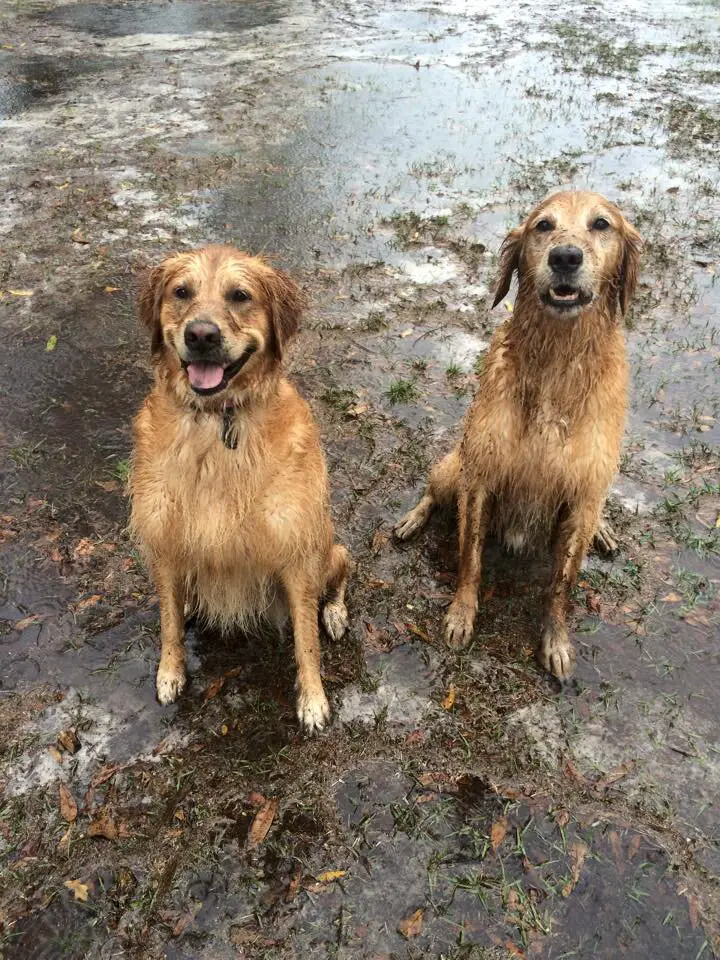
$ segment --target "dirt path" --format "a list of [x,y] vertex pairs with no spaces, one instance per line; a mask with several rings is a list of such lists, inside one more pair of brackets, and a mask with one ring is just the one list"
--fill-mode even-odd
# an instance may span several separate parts
[[[0,486],[0,956],[11,958],[390,958],[616,957],[695,960],[719,955],[720,662],[720,345],[720,9],[717,2],[404,2],[228,2],[38,3],[6,0],[0,12]],[[306,742],[296,732],[288,648],[266,638],[192,637],[192,682],[180,705],[162,709],[153,698],[158,608],[125,527],[130,420],[150,380],[146,341],[136,326],[133,303],[139,273],[171,249],[219,239],[270,252],[301,278],[314,299],[290,367],[323,428],[338,526],[358,561],[349,640],[324,650],[324,671],[336,718],[327,736]],[[472,392],[475,372],[504,308],[488,312],[500,238],[548,188],[586,184],[618,201],[648,241],[640,288],[629,324],[633,392],[622,465],[610,504],[623,546],[613,563],[590,557],[576,596],[577,676],[560,691],[533,661],[546,560],[512,561],[490,546],[477,639],[466,655],[449,655],[439,642],[442,613],[454,581],[453,523],[439,516],[418,541],[398,549],[389,538],[391,523],[414,498],[436,453],[447,448]],[[247,836],[257,816],[273,824],[254,850]]]

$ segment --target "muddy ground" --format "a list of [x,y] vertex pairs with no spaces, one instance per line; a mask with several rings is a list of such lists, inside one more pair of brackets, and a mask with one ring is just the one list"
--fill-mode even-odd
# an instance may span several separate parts
[[[717,2],[580,2],[251,0],[99,3],[5,1],[0,12],[0,485],[0,955],[9,958],[618,958],[707,958],[719,954],[720,631],[719,261],[720,253],[720,8]],[[348,639],[324,648],[324,675],[336,716],[326,736],[306,741],[295,725],[290,647],[271,638],[190,635],[192,679],[180,704],[161,709],[153,695],[159,617],[152,587],[125,530],[130,420],[150,382],[147,343],[136,325],[133,301],[142,269],[173,249],[220,239],[271,253],[305,283],[313,302],[289,366],[322,426],[338,530],[357,560]],[[648,241],[640,287],[628,324],[633,393],[620,472],[608,506],[622,546],[612,563],[590,556],[574,598],[577,676],[561,690],[533,662],[548,558],[511,559],[490,545],[475,642],[459,657],[442,649],[440,625],[455,575],[453,518],[438,516],[416,543],[393,545],[390,526],[419,492],[430,463],[450,446],[492,331],[509,307],[488,308],[502,234],[548,190],[563,184],[592,187],[617,200]]]

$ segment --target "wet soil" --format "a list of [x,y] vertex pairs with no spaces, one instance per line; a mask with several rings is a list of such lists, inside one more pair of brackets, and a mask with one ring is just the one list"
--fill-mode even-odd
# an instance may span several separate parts
[[[720,9],[716,2],[504,3],[147,2],[7,2],[0,13],[0,404],[0,955],[10,958],[291,958],[710,957],[720,953],[718,879],[720,620],[719,288],[720,224]],[[146,345],[133,305],[140,273],[169,250],[223,240],[269,253],[301,279],[313,300],[289,368],[322,427],[338,531],[357,559],[348,640],[324,647],[324,676],[336,712],[332,729],[315,741],[301,738],[294,719],[293,670],[287,638],[211,636],[189,629],[191,683],[179,704],[162,708],[153,695],[159,617],[152,586],[125,529],[130,420],[151,380]],[[492,331],[510,305],[489,311],[497,253],[503,234],[548,190],[566,184],[595,188],[619,203],[647,240],[641,282],[628,324],[633,390],[621,466],[608,506],[622,545],[612,562],[590,555],[574,598],[577,675],[561,689],[534,664],[548,558],[511,558],[490,544],[475,641],[462,656],[444,650],[439,626],[455,580],[454,518],[438,515],[416,543],[393,545],[390,525],[418,495],[431,462],[453,442]],[[258,848],[249,843],[250,825],[277,801],[273,824]]]

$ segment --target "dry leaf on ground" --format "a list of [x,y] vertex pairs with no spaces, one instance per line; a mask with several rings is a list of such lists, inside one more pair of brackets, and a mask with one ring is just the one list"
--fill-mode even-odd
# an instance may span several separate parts
[[609,786],[625,777],[635,769],[636,764],[633,760],[621,764],[597,781],[595,785],[598,790],[604,790]]
[[586,596],[586,605],[589,612],[594,614],[599,615],[601,611],[600,595],[594,592],[589,592]]
[[442,702],[442,706],[445,711],[450,711],[455,704],[456,696],[456,689],[454,684],[450,684],[448,691],[445,697]]
[[577,884],[579,880],[582,867],[589,853],[589,847],[580,841],[571,845],[570,849],[571,867],[571,878],[565,885],[562,890],[562,897],[568,897]]
[[273,823],[277,813],[279,802],[277,798],[271,798],[265,802],[256,815],[251,825],[248,836],[248,848],[253,849],[257,847],[263,842],[269,831]]
[[332,871],[327,871],[320,874],[316,877],[317,882],[328,883],[344,877],[346,874],[346,870],[336,870]]
[[223,676],[218,677],[209,684],[205,691],[204,700],[207,701],[214,698],[218,694],[225,684],[225,677]]
[[60,748],[68,753],[73,754],[77,753],[81,747],[75,728],[67,728],[59,732],[57,736],[57,743]]
[[192,923],[202,907],[202,903],[194,902],[193,905],[180,915],[173,928],[171,936],[175,938],[179,937],[188,926]]
[[507,830],[507,821],[506,817],[502,817],[492,825],[490,836],[492,851],[496,852],[506,836]]
[[95,551],[95,545],[87,538],[82,538],[75,547],[74,552],[76,558],[84,558],[93,555]]
[[398,926],[398,931],[404,938],[409,939],[418,936],[422,932],[424,915],[424,908],[420,908],[414,912],[411,916],[401,921]]
[[84,902],[88,901],[88,885],[83,883],[78,880],[69,880],[64,882],[64,886],[73,892],[76,900]]
[[67,822],[71,823],[76,820],[78,812],[77,804],[66,784],[61,781],[59,791],[60,811],[62,816]]
[[88,828],[88,836],[93,837],[101,837],[110,840],[115,840],[118,836],[118,829],[114,821],[106,810],[101,810],[99,816],[91,822]]

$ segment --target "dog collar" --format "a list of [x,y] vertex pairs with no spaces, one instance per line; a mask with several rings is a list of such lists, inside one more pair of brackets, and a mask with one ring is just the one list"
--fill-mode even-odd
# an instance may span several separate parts
[[237,431],[234,424],[236,409],[235,403],[225,400],[223,407],[220,435],[223,443],[230,450],[236,450],[238,443]]

